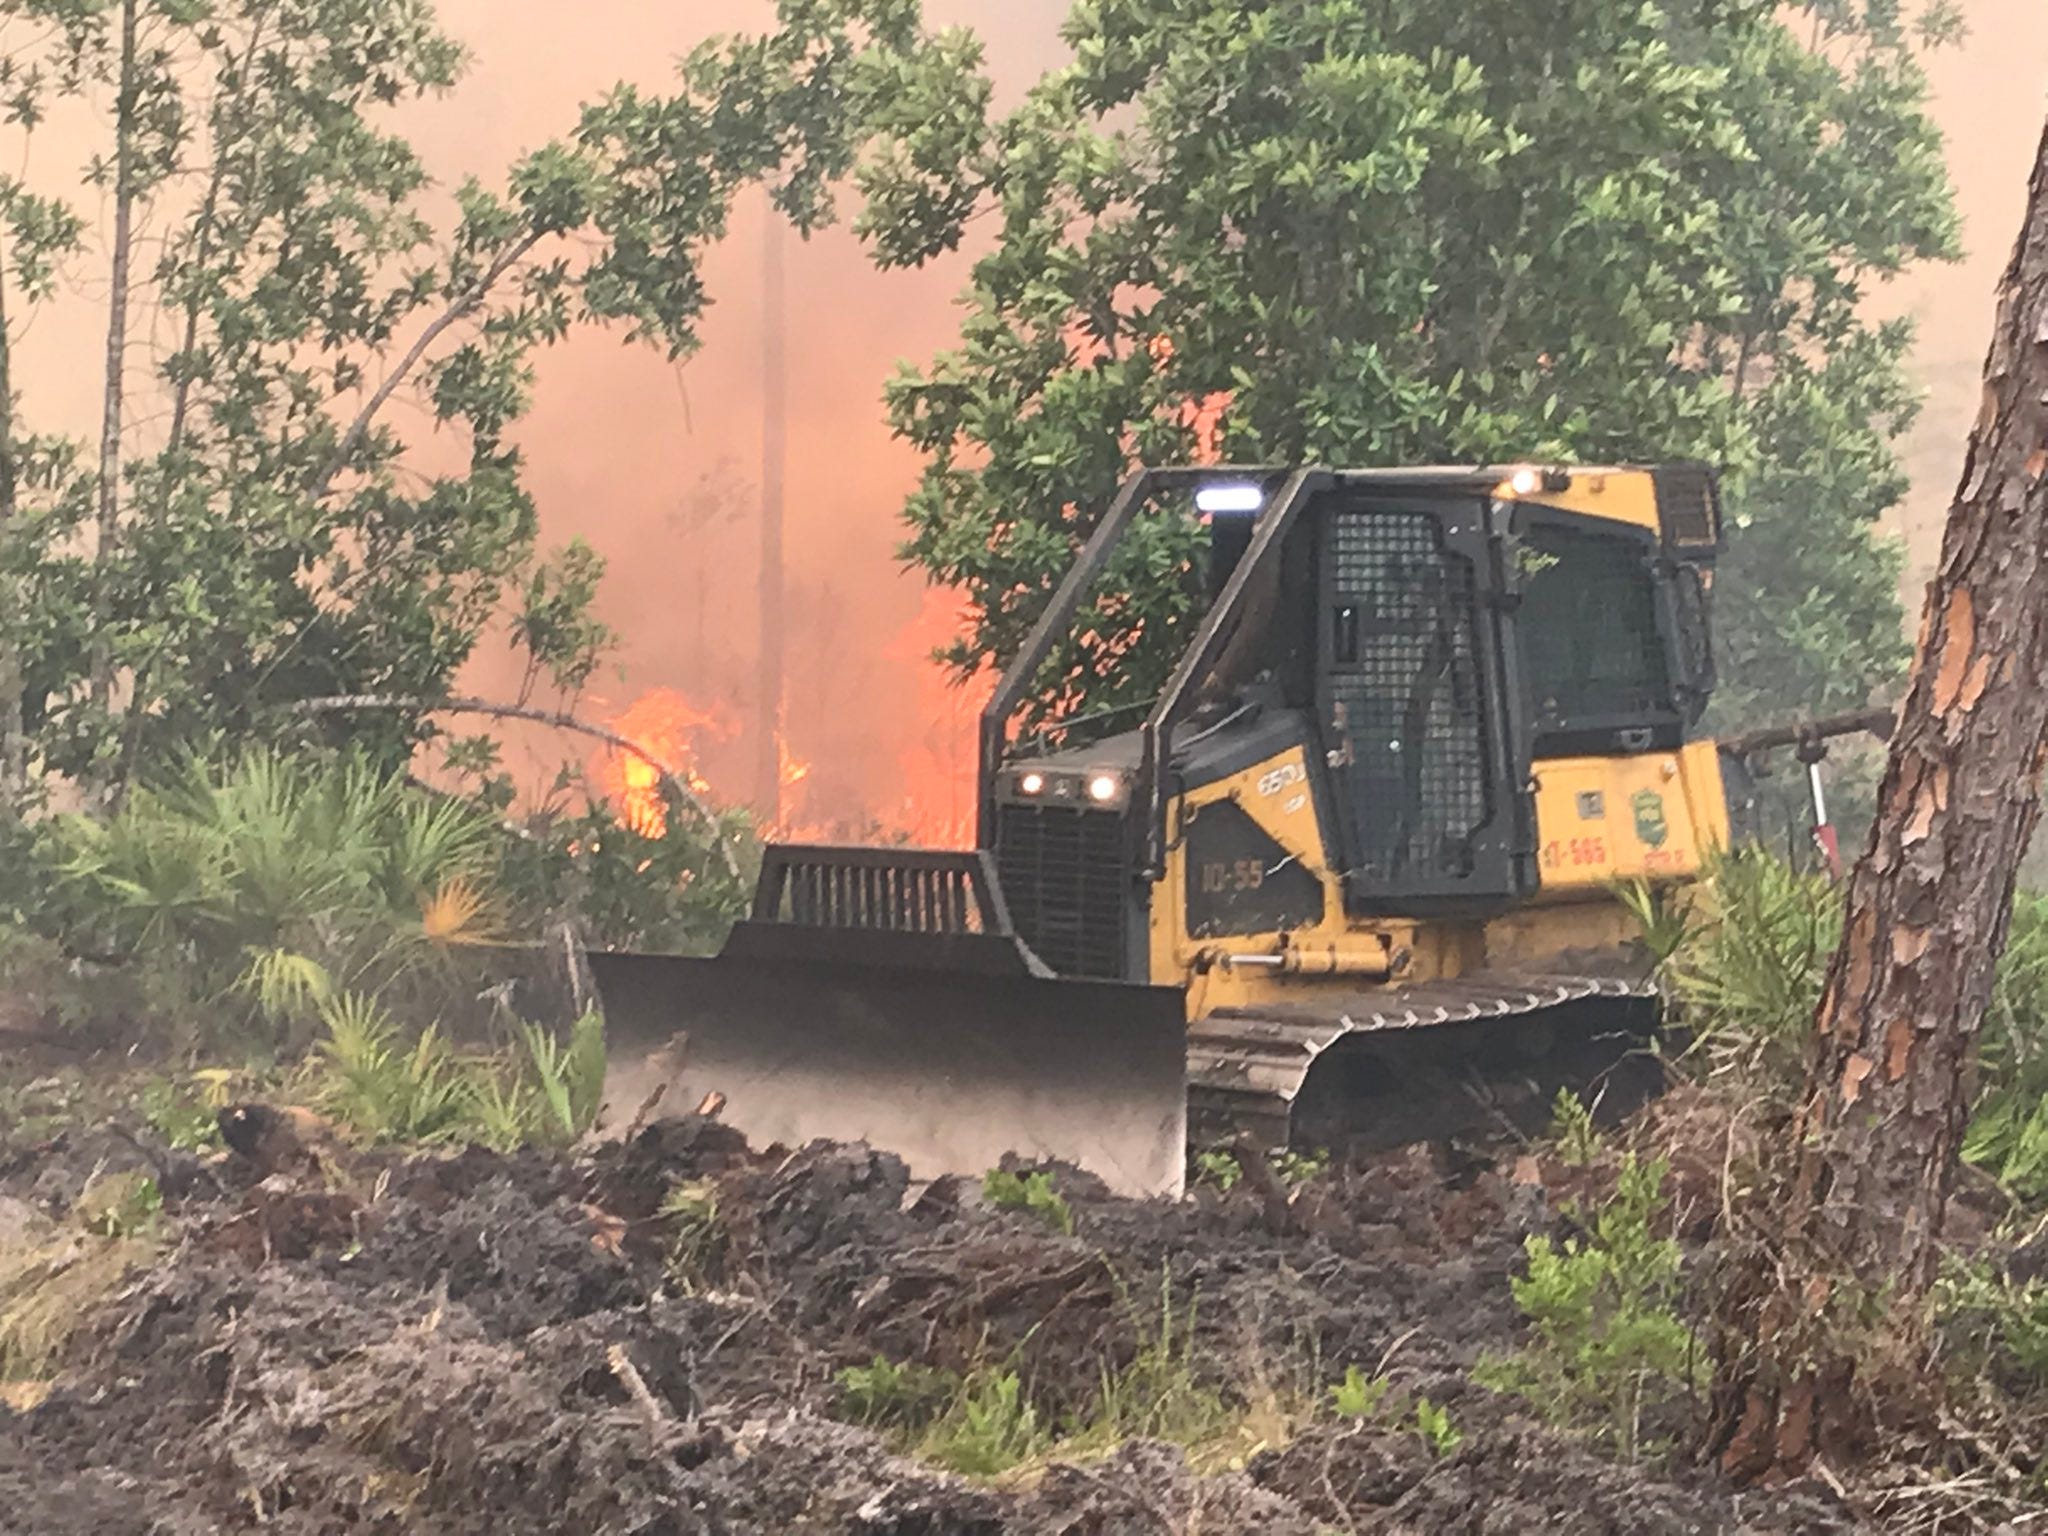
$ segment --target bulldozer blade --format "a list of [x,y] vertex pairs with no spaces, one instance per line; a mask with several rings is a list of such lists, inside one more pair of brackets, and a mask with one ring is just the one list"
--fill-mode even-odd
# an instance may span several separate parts
[[1184,1000],[1177,989],[996,974],[968,969],[900,967],[730,954],[708,959],[594,951],[589,957],[604,1010],[611,1063],[605,1094],[612,1123],[622,1125],[659,1090],[661,1114],[681,1113],[711,1094],[724,1095],[721,1117],[759,1146],[825,1139],[868,1144],[902,1157],[915,1177],[983,1174],[1008,1154],[1073,1163],[1127,1196],[1179,1196],[1184,1186],[1186,1109]]

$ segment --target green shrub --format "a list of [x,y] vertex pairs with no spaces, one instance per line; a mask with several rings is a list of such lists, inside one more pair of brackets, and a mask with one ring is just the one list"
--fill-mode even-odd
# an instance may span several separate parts
[[[671,796],[665,796],[666,814],[659,828],[633,825],[573,774],[564,774],[545,801],[522,815],[522,835],[506,844],[497,876],[508,907],[515,914],[572,912],[592,945],[691,954],[715,954],[734,921],[746,913],[759,863],[759,845],[745,810],[721,810],[711,825]],[[509,779],[491,797],[506,809],[512,804]]]
[[993,1477],[1054,1450],[1066,1457],[1096,1456],[1132,1438],[1160,1439],[1213,1458],[1259,1449],[1295,1418],[1291,1405],[1241,1403],[1223,1389],[1220,1373],[1205,1369],[1196,1327],[1196,1302],[1176,1300],[1169,1275],[1162,1273],[1157,1307],[1139,1319],[1139,1341],[1127,1361],[1103,1364],[1093,1399],[1068,1411],[1034,1398],[1017,1357],[982,1364],[963,1375],[877,1356],[869,1365],[844,1368],[835,1377],[834,1411],[841,1419],[885,1429],[903,1452],[970,1477]]
[[1435,1403],[1425,1395],[1417,1399],[1414,1419],[1416,1432],[1433,1454],[1440,1457],[1452,1454],[1463,1441],[1463,1434],[1453,1423],[1447,1407]]
[[930,1426],[916,1448],[916,1455],[929,1463],[966,1476],[987,1478],[999,1475],[1045,1452],[1053,1437],[1025,1389],[1021,1376],[1013,1368],[973,1372]]
[[594,1012],[579,1018],[565,1043],[537,1026],[519,1022],[512,1045],[494,1052],[459,1055],[436,1026],[409,1034],[373,999],[348,992],[323,1007],[327,1035],[316,1046],[313,1094],[320,1106],[358,1134],[376,1141],[473,1142],[507,1152],[527,1145],[558,1149],[572,1145],[593,1127],[601,1110],[606,1064],[602,1017]]
[[877,1354],[869,1365],[845,1367],[835,1374],[835,1412],[844,1420],[866,1426],[922,1434],[962,1392],[963,1383],[957,1374],[912,1363],[897,1363]]
[[427,1141],[455,1139],[474,1123],[469,1115],[476,1090],[439,1030],[430,1026],[407,1043],[398,1025],[371,999],[351,992],[336,999],[324,1012],[328,1035],[319,1043],[316,1097],[322,1108],[359,1133],[377,1141]]
[[1710,857],[1696,899],[1696,918],[1662,972],[1694,1040],[1692,1052],[1712,1075],[1734,1075],[1759,1092],[1789,1092],[1800,1082],[1805,1046],[1827,966],[1840,936],[1840,893],[1824,876],[1800,872],[1767,852],[1752,848]]
[[1339,1417],[1357,1420],[1377,1418],[1392,1388],[1392,1380],[1383,1374],[1368,1377],[1358,1365],[1350,1365],[1340,1382],[1330,1387],[1328,1392],[1331,1410]]
[[1227,1149],[1211,1149],[1197,1153],[1194,1161],[1197,1181],[1210,1183],[1226,1194],[1243,1178],[1243,1170],[1236,1153]]
[[151,1128],[173,1149],[184,1151],[202,1151],[219,1145],[218,1108],[204,1095],[173,1079],[156,1079],[145,1086],[141,1099],[144,1116]]
[[114,949],[180,974],[186,1012],[295,1048],[317,1031],[325,1006],[345,991],[373,995],[389,1007],[446,992],[446,977],[434,963],[456,944],[490,937],[496,927],[492,905],[483,894],[493,876],[500,835],[493,819],[473,806],[415,788],[400,773],[378,771],[361,760],[296,757],[258,749],[221,768],[193,759],[164,783],[139,789],[111,820],[69,815],[57,824],[64,880],[91,948]]
[[1985,1170],[2020,1199],[2036,1203],[2048,1194],[2048,1097],[2028,1086],[1995,1087],[1988,1092],[1966,1128],[1961,1152],[1964,1160]]
[[[719,1191],[716,1181],[704,1179],[679,1182],[668,1191],[659,1209],[659,1216],[675,1224],[665,1268],[668,1278],[687,1292],[693,1292],[720,1279],[729,1240],[728,1228],[721,1214]],[[876,1368],[886,1364],[878,1355]]]
[[88,1185],[76,1203],[74,1214],[96,1237],[119,1239],[149,1235],[154,1229],[163,1205],[163,1194],[156,1179],[137,1170],[110,1175]]
[[2032,1203],[2048,1197],[2048,895],[2025,892],[2017,893],[1991,1005],[1982,1023],[1979,1048],[1980,1098],[1965,1136],[1963,1157],[1997,1178],[2013,1194]]
[[[1326,1173],[1330,1165],[1330,1153],[1325,1149],[1300,1152],[1287,1148],[1276,1148],[1268,1151],[1265,1156],[1279,1178],[1286,1184],[1298,1186]],[[1207,1182],[1226,1193],[1244,1178],[1244,1169],[1237,1152],[1228,1148],[1216,1148],[1196,1153],[1194,1160],[1194,1170],[1197,1181]]]
[[1357,1365],[1348,1366],[1344,1378],[1328,1389],[1328,1407],[1337,1417],[1358,1422],[1376,1423],[1391,1428],[1405,1423],[1437,1457],[1451,1454],[1462,1443],[1463,1435],[1453,1424],[1448,1408],[1421,1394],[1409,1399],[1405,1393],[1395,1393],[1393,1380],[1383,1373],[1369,1376]]
[[1638,878],[1613,883],[1611,891],[1634,920],[1641,940],[1654,965],[1661,967],[1681,950],[1694,933],[1691,892],[1685,888],[1670,882],[1654,882]]
[[[1728,1076],[1745,1094],[1782,1097],[1799,1084],[1813,1016],[1840,930],[1840,893],[1833,884],[1758,848],[1711,858],[1696,902],[1662,973],[1694,1038],[1691,1053],[1714,1076]],[[2048,893],[2019,892],[2015,901],[1990,1007],[1982,1020],[1979,1055],[1980,1089],[1962,1155],[2025,1201],[2048,1200]],[[1654,926],[1660,919],[1638,911],[1638,924]]]
[[1304,1184],[1326,1173],[1330,1163],[1330,1152],[1321,1149],[1303,1152],[1283,1148],[1269,1154],[1276,1172],[1284,1183],[1294,1186]]
[[1946,1264],[1936,1289],[1936,1309],[1940,1332],[1952,1364],[1967,1375],[1989,1374],[2018,1395],[2032,1395],[2048,1388],[2048,1281],[2010,1279],[1986,1261],[1956,1259]]
[[533,1096],[535,1139],[556,1146],[570,1146],[593,1128],[602,1109],[607,1062],[602,1015],[588,1010],[572,1027],[568,1041],[562,1042],[544,1028],[523,1020],[517,1024]]
[[1113,1445],[1129,1438],[1157,1439],[1189,1447],[1201,1445],[1224,1433],[1236,1415],[1218,1387],[1199,1371],[1196,1328],[1197,1300],[1191,1296],[1184,1308],[1176,1303],[1169,1274],[1162,1272],[1157,1308],[1141,1326],[1139,1346],[1131,1360],[1119,1369],[1103,1369],[1094,1409],[1076,1437],[1095,1444]]
[[1055,1186],[1050,1174],[1040,1171],[1022,1175],[1007,1170],[993,1169],[985,1175],[983,1188],[985,1197],[993,1208],[1021,1211],[1034,1216],[1064,1235],[1071,1236],[1075,1229],[1072,1210]]
[[835,1376],[834,1412],[840,1419],[887,1431],[901,1450],[924,1461],[964,1475],[985,1478],[999,1475],[1046,1451],[1054,1437],[1015,1367],[981,1367],[965,1375],[876,1355],[869,1365],[844,1367]]
[[1664,1206],[1661,1189],[1666,1170],[1661,1160],[1644,1163],[1626,1155],[1614,1197],[1596,1214],[1590,1235],[1559,1243],[1536,1235],[1527,1240],[1528,1273],[1510,1282],[1515,1300],[1534,1330],[1532,1342],[1516,1354],[1487,1356],[1473,1375],[1483,1384],[1519,1395],[1539,1412],[1561,1424],[1590,1430],[1631,1460],[1644,1449],[1642,1426],[1646,1411],[1694,1384],[1697,1362],[1692,1334],[1675,1310],[1681,1267],[1679,1245],[1652,1230]]
[[1553,1104],[1552,1135],[1560,1159],[1568,1165],[1585,1167],[1599,1152],[1602,1142],[1589,1107],[1569,1087],[1560,1087]]
[[[161,957],[137,954],[118,964],[69,952],[61,939],[28,928],[0,923],[0,991],[10,1002],[70,1033],[98,1029],[125,1045],[132,1043],[134,1021],[157,1018],[189,1004],[190,988],[182,966],[167,965]],[[56,926],[62,927],[62,914],[44,914]]]

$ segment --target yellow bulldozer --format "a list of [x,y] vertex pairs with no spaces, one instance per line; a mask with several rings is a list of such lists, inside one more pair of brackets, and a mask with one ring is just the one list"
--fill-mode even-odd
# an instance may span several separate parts
[[[759,1141],[860,1140],[902,1154],[916,1175],[977,1174],[1008,1154],[1073,1162],[1129,1194],[1178,1194],[1190,1146],[1248,1136],[1267,1146],[1428,1137],[1501,1112],[1503,1082],[1540,1108],[1558,1083],[1621,1070],[1658,1019],[1621,881],[1685,882],[1731,833],[1720,754],[1696,729],[1713,683],[1708,596],[1722,529],[1717,480],[1707,465],[1155,469],[1130,474],[994,692],[981,723],[979,846],[970,852],[781,845],[768,847],[752,910],[715,959],[592,954],[617,1063],[611,1102],[638,1103],[658,1072],[675,1074],[671,1104],[720,1093],[727,1119]],[[1143,518],[1185,518],[1205,550],[1190,578],[1202,591],[1175,664],[1142,715],[1015,729],[1048,664],[1094,612],[1104,576]]]

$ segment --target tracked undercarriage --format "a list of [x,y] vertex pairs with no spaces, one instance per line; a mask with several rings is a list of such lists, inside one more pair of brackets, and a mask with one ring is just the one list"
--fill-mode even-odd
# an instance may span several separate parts
[[1261,1145],[1347,1146],[1367,1150],[1511,1127],[1527,1134],[1547,1112],[1558,1087],[1611,1098],[1617,1109],[1655,1088],[1659,1068],[1646,1052],[1658,1017],[1653,984],[1606,977],[1479,974],[1452,981],[1300,1004],[1217,1011],[1188,1027],[1189,1131],[1196,1145],[1248,1136]]

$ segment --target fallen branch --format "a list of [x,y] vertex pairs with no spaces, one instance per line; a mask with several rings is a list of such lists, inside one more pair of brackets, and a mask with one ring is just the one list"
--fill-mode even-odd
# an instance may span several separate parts
[[614,1343],[607,1347],[606,1358],[610,1370],[637,1408],[645,1424],[655,1457],[654,1461],[672,1487],[679,1492],[688,1493],[688,1483],[672,1456],[678,1444],[690,1440],[695,1426],[678,1425],[664,1410],[621,1345]]
[[1267,1229],[1275,1235],[1286,1235],[1295,1231],[1297,1226],[1292,1208],[1292,1194],[1265,1155],[1265,1151],[1248,1136],[1240,1134],[1234,1141],[1232,1149],[1245,1181],[1262,1200]]
[[739,862],[712,809],[699,794],[648,749],[616,731],[565,712],[467,697],[432,700],[400,695],[364,694],[330,696],[297,701],[287,707],[295,715],[388,711],[474,715],[531,722],[596,739],[649,765],[657,774],[661,783],[694,812],[712,834],[712,841],[728,873],[738,883],[742,878]]
[[668,1087],[667,1081],[661,1081],[645,1098],[626,1129],[621,1139],[628,1142],[634,1140],[645,1127],[665,1095]]
[[666,1442],[674,1426],[622,1346],[615,1343],[607,1347],[607,1362],[612,1373],[641,1412],[658,1447]]
[[1889,741],[1897,716],[1897,706],[1887,706],[1838,714],[1764,728],[1723,738],[1719,744],[1724,751],[1740,758],[1764,750],[1822,742],[1837,736],[1866,733]]

